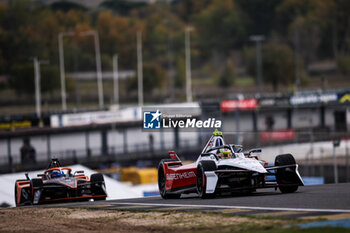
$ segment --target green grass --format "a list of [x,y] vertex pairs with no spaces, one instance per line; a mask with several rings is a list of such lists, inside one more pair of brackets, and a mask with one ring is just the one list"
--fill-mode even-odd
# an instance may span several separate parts
[[242,86],[248,86],[255,85],[255,81],[253,77],[245,76],[247,77],[237,77],[235,80],[235,85]]
[[[242,232],[251,233],[249,232],[260,233],[349,233],[350,231],[350,229],[346,228],[336,227],[315,227],[311,228],[301,229],[297,227],[293,226],[293,227],[283,229],[279,228],[280,229],[276,229],[270,230],[272,229],[264,230],[240,231]],[[236,231],[231,231],[234,232]]]
[[[255,80],[253,77],[247,76],[243,76],[245,77],[236,77],[234,81],[234,85],[233,83],[232,86],[248,86],[255,85]],[[203,78],[193,79],[193,84],[196,85],[214,85],[218,86],[218,82],[217,78],[211,77],[213,78]]]
[[198,79],[193,79],[193,84],[196,85],[217,85],[217,82],[215,78],[196,78]]

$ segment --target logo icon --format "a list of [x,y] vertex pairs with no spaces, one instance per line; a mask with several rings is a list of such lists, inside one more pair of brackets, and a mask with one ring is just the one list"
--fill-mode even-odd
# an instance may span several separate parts
[[343,95],[344,96],[340,99],[340,103],[350,102],[350,94],[347,94]]
[[160,129],[161,125],[161,111],[160,113],[158,109],[156,112],[152,111],[144,111],[143,114],[143,128],[146,129]]

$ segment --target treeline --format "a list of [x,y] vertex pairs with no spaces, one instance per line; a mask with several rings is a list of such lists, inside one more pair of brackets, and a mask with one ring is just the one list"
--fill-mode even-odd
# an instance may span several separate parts
[[[305,68],[312,63],[322,60],[332,60],[337,62],[339,70],[347,76],[350,72],[350,0],[330,0],[326,1],[312,0],[305,1],[293,0],[197,0],[158,1],[154,4],[136,3],[124,0],[105,0],[98,8],[89,9],[84,6],[66,1],[47,6],[35,1],[11,0],[0,4],[0,75],[9,78],[0,85],[14,88],[20,93],[32,93],[33,73],[32,57],[37,57],[41,60],[47,60],[51,63],[42,67],[43,91],[50,92],[59,88],[58,33],[75,31],[75,36],[64,36],[65,67],[67,72],[95,70],[94,42],[92,37],[81,35],[86,31],[95,30],[99,33],[103,71],[112,71],[112,56],[118,53],[120,69],[136,69],[136,33],[142,31],[145,88],[149,91],[168,90],[168,75],[173,72],[176,88],[183,88],[185,77],[184,35],[186,28],[191,28],[191,49],[193,76],[199,80],[214,80],[217,85],[228,87],[235,84],[237,76],[255,76],[255,43],[249,39],[253,35],[264,35],[265,39],[262,44],[263,77],[265,82],[270,82],[276,91],[279,85],[293,85],[295,77],[295,61],[299,62],[301,83],[308,81],[308,74]],[[127,85],[128,91],[136,91],[136,79],[131,79]],[[74,80],[68,78],[68,86],[74,86]],[[299,59],[295,59],[296,51]]]

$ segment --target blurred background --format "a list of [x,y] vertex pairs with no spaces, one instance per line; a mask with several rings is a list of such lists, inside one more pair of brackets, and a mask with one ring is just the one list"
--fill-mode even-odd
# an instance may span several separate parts
[[[200,113],[196,117],[202,119],[214,117],[223,121],[222,129],[227,142],[241,144],[247,149],[254,147],[263,147],[261,158],[272,163],[277,154],[292,153],[300,165],[301,174],[309,184],[348,182],[350,178],[349,156],[350,116],[350,2],[346,0],[267,0],[77,0],[0,0],[0,170],[2,174],[37,170],[44,169],[51,158],[59,158],[64,165],[79,164],[102,172],[117,181],[127,182],[133,185],[154,184],[157,180],[157,165],[161,158],[167,157],[167,150],[175,150],[182,160],[196,160],[210,133],[199,130],[192,132],[175,129],[171,132],[146,132],[142,130],[142,106],[200,108]],[[157,185],[150,185],[141,195],[156,195]]]

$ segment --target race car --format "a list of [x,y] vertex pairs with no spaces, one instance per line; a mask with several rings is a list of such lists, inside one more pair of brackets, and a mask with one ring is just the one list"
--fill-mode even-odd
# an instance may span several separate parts
[[96,200],[105,200],[107,196],[104,179],[103,175],[98,173],[93,174],[89,177],[84,175],[84,171],[77,171],[72,174],[72,169],[68,167],[62,167],[57,159],[52,159],[48,167],[43,174],[38,174],[38,178],[30,178],[26,172],[26,179],[20,180],[16,180],[15,187],[15,200],[16,206],[27,205],[33,205],[47,203],[69,201],[81,201],[93,199]]
[[298,171],[298,166],[295,161],[294,157],[290,154],[283,154],[276,156],[274,165],[270,165],[266,162],[259,159],[259,154],[262,149],[253,149],[244,153],[241,145],[225,144],[222,133],[216,129],[199,156],[196,162],[184,166],[182,162],[174,151],[169,151],[170,159],[165,159],[160,162],[158,168],[158,185],[160,194],[162,198],[179,198],[181,194],[196,193],[202,198],[212,197],[220,193],[235,193],[238,191],[253,192],[259,188],[278,188],[283,193],[291,193],[297,191],[298,187],[304,185],[303,181]]

